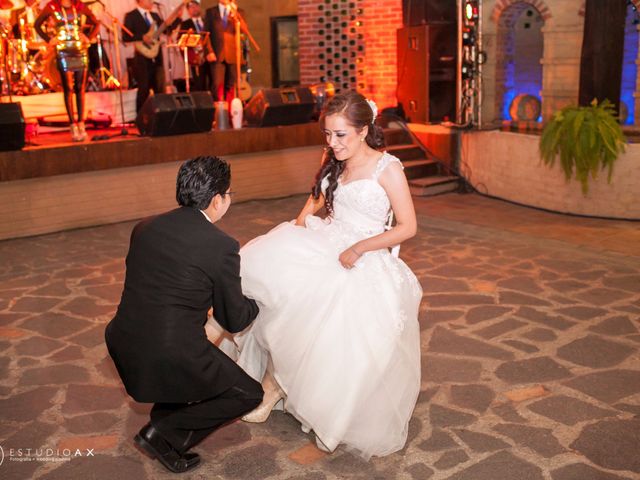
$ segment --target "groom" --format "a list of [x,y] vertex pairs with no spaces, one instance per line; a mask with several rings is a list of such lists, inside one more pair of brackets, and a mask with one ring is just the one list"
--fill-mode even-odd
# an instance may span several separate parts
[[116,315],[107,326],[105,335],[107,346],[128,393],[138,402],[153,402],[149,421],[134,438],[135,443],[148,455],[159,460],[170,471],[177,473],[189,471],[200,463],[200,456],[188,450],[223,424],[252,410],[260,404],[263,396],[262,387],[208,340],[204,328],[208,311],[212,306],[216,322],[232,333],[241,331],[251,323],[258,313],[257,303],[241,294],[239,243],[214,225],[225,214],[231,202],[230,165],[216,157],[197,157],[184,163],[178,172],[176,197],[180,208],[140,222],[134,227],[126,260],[126,276],[121,300]]

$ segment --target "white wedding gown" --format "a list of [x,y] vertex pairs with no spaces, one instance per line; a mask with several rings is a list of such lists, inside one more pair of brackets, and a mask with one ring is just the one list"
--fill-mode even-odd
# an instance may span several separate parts
[[418,312],[422,291],[418,280],[403,261],[391,255],[387,249],[364,253],[353,269],[347,270],[337,261],[340,253],[359,240],[382,233],[390,210],[389,199],[377,179],[388,163],[400,161],[386,152],[379,160],[375,174],[369,179],[356,180],[337,187],[334,199],[334,215],[326,220],[310,215],[306,219],[306,228],[289,223],[283,223],[264,235],[253,240],[241,249],[241,274],[244,293],[258,302],[261,311],[250,328],[237,339],[241,347],[238,363],[254,378],[261,382],[270,354],[273,364],[274,376],[286,394],[285,410],[293,415],[306,427],[311,428],[331,451],[340,443],[367,459],[372,455],[383,456],[401,449],[406,442],[408,425],[420,388],[420,346]]

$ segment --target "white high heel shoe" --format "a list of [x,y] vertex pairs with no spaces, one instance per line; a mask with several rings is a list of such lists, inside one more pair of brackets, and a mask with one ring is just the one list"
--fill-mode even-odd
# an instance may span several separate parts
[[262,403],[255,409],[242,417],[243,421],[251,423],[262,423],[267,420],[271,412],[278,403],[282,401],[283,402],[286,395],[269,372],[267,372],[263,381],[263,387],[265,394]]

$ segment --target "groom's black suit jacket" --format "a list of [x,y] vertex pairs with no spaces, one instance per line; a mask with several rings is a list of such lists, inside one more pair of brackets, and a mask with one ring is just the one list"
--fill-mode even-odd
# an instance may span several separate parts
[[134,228],[126,261],[126,277],[120,304],[115,316],[106,329],[107,346],[129,395],[139,402],[185,403],[211,398],[233,386],[239,373],[235,364],[222,352],[207,340],[204,328],[209,307],[213,307],[216,320],[227,330],[233,333],[243,330],[256,317],[258,310],[256,303],[242,294],[239,272],[240,263],[238,242],[210,223],[199,210],[183,207],[138,223]]

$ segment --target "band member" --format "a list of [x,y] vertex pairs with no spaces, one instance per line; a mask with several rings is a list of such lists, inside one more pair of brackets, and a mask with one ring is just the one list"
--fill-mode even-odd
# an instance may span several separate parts
[[165,82],[162,49],[158,48],[145,49],[142,47],[152,47],[158,45],[156,30],[161,33],[165,30],[169,32],[179,24],[184,4],[180,5],[164,22],[158,13],[151,11],[154,3],[152,0],[136,0],[138,7],[125,14],[124,25],[132,34],[131,36],[123,29],[123,42],[137,42],[133,60],[133,76],[137,84],[136,108],[138,112],[150,94],[150,88],[156,93],[163,93]]
[[211,42],[210,36],[205,34],[211,34],[205,28],[204,21],[199,0],[192,0],[187,3],[187,10],[189,18],[182,22],[180,29],[184,31],[192,31],[197,34],[206,35],[207,38],[204,44],[204,48],[196,52],[189,60],[191,67],[191,89],[195,91],[208,91],[212,90],[213,84],[213,76],[214,62],[216,58]]
[[[88,49],[91,42],[98,33],[99,25],[98,21],[86,5],[79,0],[51,0],[44,8],[36,20],[34,26],[39,35],[55,49],[56,65],[60,72],[66,110],[69,118],[72,138],[75,141],[84,141],[87,136],[84,123],[84,105],[88,65]],[[55,36],[51,36],[43,27],[46,21],[55,28]],[[74,118],[72,93],[76,95],[76,120]],[[85,25],[90,29],[87,33],[82,32]]]
[[[213,79],[214,87],[212,93],[215,100],[225,100],[230,101],[233,97],[237,79],[236,67],[237,63],[237,53],[235,22],[239,18],[236,4],[228,0],[220,0],[217,5],[206,10],[205,17],[205,29],[211,33],[211,40],[216,59],[214,63]],[[247,26],[240,20],[241,31],[248,33]]]

